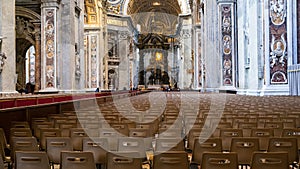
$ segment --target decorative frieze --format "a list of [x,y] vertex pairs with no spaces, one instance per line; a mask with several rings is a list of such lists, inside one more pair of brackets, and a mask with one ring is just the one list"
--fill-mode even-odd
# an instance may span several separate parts
[[45,88],[55,88],[56,84],[56,57],[56,11],[57,13],[56,8],[47,8],[49,9],[44,9],[45,11],[45,15],[44,34],[44,43],[45,51],[44,49],[45,63]]
[[269,39],[270,49],[269,47],[270,53],[269,59],[270,61],[270,83],[273,84],[287,84],[288,80],[287,79],[287,61],[288,63],[287,54],[287,49],[288,45],[287,40],[287,18],[286,20],[287,13],[287,9],[286,11],[287,5],[286,6],[287,1],[285,0],[269,0]]
[[91,78],[90,80],[91,88],[95,88],[99,86],[97,86],[97,81],[98,77],[97,76],[98,72],[97,55],[98,51],[97,53],[97,43],[98,39],[96,35],[92,36],[91,37],[91,54],[90,56],[91,60],[90,58],[91,72]]
[[235,54],[234,49],[235,51],[234,44],[234,21],[235,16],[234,5],[233,3],[221,3],[219,4],[220,16],[220,36],[221,34],[220,42],[221,40],[220,44],[222,63],[221,61],[222,67],[222,85],[225,86],[234,86],[234,62]]

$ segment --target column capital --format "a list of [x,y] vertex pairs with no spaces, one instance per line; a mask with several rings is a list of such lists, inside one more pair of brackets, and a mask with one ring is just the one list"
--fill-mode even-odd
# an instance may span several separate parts
[[237,0],[217,0],[217,4],[222,3],[236,3]]
[[61,0],[41,0],[41,4],[42,2],[41,6],[42,8],[51,7],[58,7],[59,3],[60,5]]

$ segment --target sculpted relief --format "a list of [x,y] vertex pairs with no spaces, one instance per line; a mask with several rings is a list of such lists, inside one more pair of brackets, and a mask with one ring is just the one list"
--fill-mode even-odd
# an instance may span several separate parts
[[280,25],[284,23],[286,15],[285,0],[271,0],[270,3],[270,16],[271,20],[274,25]]
[[285,63],[284,62],[285,57],[286,53],[286,42],[284,38],[284,34],[282,34],[281,37],[281,39],[275,40],[275,38],[273,35],[272,39],[271,46],[271,54],[270,52],[271,58],[271,67],[275,67],[274,66],[277,62],[283,66],[284,66]]

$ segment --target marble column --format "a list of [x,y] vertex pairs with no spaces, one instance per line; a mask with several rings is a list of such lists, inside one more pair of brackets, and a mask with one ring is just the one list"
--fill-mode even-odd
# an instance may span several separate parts
[[163,52],[163,56],[164,62],[163,60],[164,66],[164,68],[163,68],[166,73],[168,73],[169,77],[170,76],[168,68],[169,67],[168,58],[168,51],[167,50],[163,50],[162,54]]
[[118,55],[120,59],[119,68],[118,66],[119,74],[119,80],[118,89],[121,90],[125,89],[129,89],[130,76],[129,63],[129,56],[128,58],[129,52],[129,39],[128,41],[129,32],[125,31],[120,31],[119,34],[119,48]]
[[[78,66],[78,70],[80,71],[80,60],[79,43],[77,43],[77,48],[76,45],[78,33],[75,28],[79,28],[78,27],[76,20],[78,21],[78,16],[77,18],[75,10],[77,11],[74,0],[61,0],[61,4],[58,13],[59,17],[57,21],[60,26],[58,28],[57,33],[59,36],[58,38],[57,36],[59,53],[58,54],[59,59],[57,62],[59,70],[57,70],[58,82],[60,83],[58,87],[63,92],[73,92],[79,86],[77,78],[81,78],[80,72],[76,72],[76,66]],[[76,49],[78,53],[79,52],[76,56]]]
[[35,92],[38,92],[41,88],[41,35],[40,28],[41,24],[39,23],[35,23],[35,31],[36,29],[35,38]]
[[138,79],[138,83],[139,81],[138,85],[145,85],[145,76],[144,78],[145,73],[143,72],[145,72],[144,63],[144,54],[145,54],[143,50],[140,50],[139,55],[139,64]]
[[15,2],[14,0],[8,1],[1,0],[0,7],[1,18],[0,19],[1,24],[0,25],[0,36],[1,44],[0,42],[1,47],[0,48],[2,49],[0,52],[5,53],[6,58],[3,58],[2,62],[3,60],[2,70],[0,74],[0,92],[1,94],[5,94],[16,93],[16,78],[17,80],[16,73],[16,56],[15,48],[16,50],[15,22]]
[[191,19],[189,18],[185,18],[186,25],[184,25],[182,32],[182,57],[181,55],[182,66],[180,70],[181,72],[181,79],[180,77],[181,82],[179,83],[180,85],[179,87],[183,89],[191,89],[193,88],[194,78],[194,64],[192,50],[192,34]]

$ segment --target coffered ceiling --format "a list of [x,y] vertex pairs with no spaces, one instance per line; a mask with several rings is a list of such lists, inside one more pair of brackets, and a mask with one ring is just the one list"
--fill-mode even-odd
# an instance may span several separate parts
[[127,14],[129,15],[138,13],[149,12],[156,12],[165,13],[173,15],[177,15],[181,13],[180,5],[178,4],[178,0],[130,0],[129,5],[128,3]]

